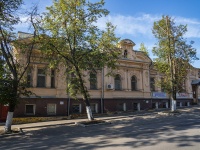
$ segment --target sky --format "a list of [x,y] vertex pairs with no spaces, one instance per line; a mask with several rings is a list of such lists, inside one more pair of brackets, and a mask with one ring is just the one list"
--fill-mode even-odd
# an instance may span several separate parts
[[[200,0],[105,0],[105,8],[110,11],[109,16],[101,18],[98,22],[98,26],[101,30],[105,28],[105,22],[109,21],[113,23],[116,27],[115,33],[117,37],[120,37],[120,39],[129,39],[133,41],[136,45],[133,50],[137,50],[140,48],[140,44],[144,43],[148,50],[152,59],[156,57],[151,53],[152,48],[157,42],[155,38],[152,33],[153,22],[161,19],[163,15],[168,15],[173,18],[176,25],[182,24],[187,26],[188,31],[184,36],[188,42],[194,41],[193,47],[197,49],[197,57],[200,59]],[[39,7],[39,11],[44,12],[46,7],[52,5],[52,0],[24,0],[25,6],[24,4],[23,8],[29,10],[32,5],[37,4]],[[20,31],[28,32],[26,24],[21,24],[16,27]],[[196,60],[192,64],[195,68],[200,68],[200,60]],[[25,20],[23,15],[20,17]],[[90,0],[94,2],[99,0]]]

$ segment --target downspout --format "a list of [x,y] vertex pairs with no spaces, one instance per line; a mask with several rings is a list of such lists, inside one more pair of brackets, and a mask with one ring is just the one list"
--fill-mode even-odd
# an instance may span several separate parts
[[128,75],[128,68],[127,71],[127,91],[129,91],[128,78],[129,80]]
[[153,97],[153,93],[151,92],[150,81],[150,72],[151,68],[153,65],[153,63],[151,59],[149,58],[151,61],[151,63],[149,65],[149,84],[151,97],[151,109],[152,107]]
[[67,107],[68,105],[67,112],[68,117],[70,114],[70,99],[71,101],[70,97],[70,93],[68,88],[69,80],[69,74],[67,70],[67,92],[68,98],[68,102]]
[[101,93],[101,112],[103,115],[104,111],[104,101],[103,103],[104,99],[104,66],[102,69],[102,84],[101,82],[102,86],[101,84],[102,87],[101,90],[102,88]]
[[67,94],[68,94],[68,117],[70,114],[70,95],[69,90]]

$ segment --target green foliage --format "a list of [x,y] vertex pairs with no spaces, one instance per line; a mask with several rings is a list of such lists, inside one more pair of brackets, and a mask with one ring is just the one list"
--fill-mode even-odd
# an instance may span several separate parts
[[13,25],[17,25],[15,24],[19,23],[20,19],[19,18],[16,14],[16,13],[21,5],[22,4],[22,0],[1,0],[0,5],[0,14],[1,30],[3,29],[8,31],[9,30],[14,30]]
[[[119,39],[117,39],[114,33],[115,28],[109,21],[106,25],[106,30],[101,30],[95,25],[100,17],[105,16],[110,12],[103,8],[104,2],[103,0],[99,2],[93,3],[83,0],[58,0],[53,2],[53,6],[47,7],[47,13],[45,13],[43,18],[41,21],[43,30],[39,32],[41,33],[40,39],[41,45],[40,49],[45,53],[47,57],[52,58],[52,55],[55,59],[50,63],[56,65],[61,62],[65,64],[67,72],[69,75],[68,89],[71,95],[75,97],[78,93],[82,94],[84,99],[88,99],[89,95],[87,89],[84,84],[85,83],[84,76],[84,70],[91,70],[95,72],[96,70],[106,66],[113,68],[115,68],[115,64],[118,58],[120,51],[115,47]],[[75,77],[70,77],[72,73]]]
[[153,30],[152,31],[154,35],[157,39],[158,40],[155,47],[154,47],[152,51],[154,55],[158,57],[159,58],[156,58],[154,62],[154,66],[156,67],[159,72],[164,74],[164,78],[163,82],[162,82],[166,92],[170,94],[178,92],[183,91],[184,85],[188,71],[189,68],[190,70],[190,63],[194,60],[198,59],[196,56],[196,49],[192,47],[193,42],[187,43],[187,40],[183,38],[183,36],[187,31],[187,26],[185,25],[175,25],[174,20],[167,16],[163,16],[161,20],[154,22]]
[[147,47],[143,44],[145,43],[141,43],[140,46],[139,50],[143,52],[148,56],[149,56],[149,53]]
[[[20,19],[18,15],[17,15],[21,8],[22,2],[22,0],[2,0],[0,3],[0,83],[1,81],[0,90],[0,103],[7,104],[9,104],[9,111],[13,112],[17,103],[21,95],[26,95],[26,96],[30,94],[30,92],[26,90],[25,85],[25,83],[23,83],[23,79],[25,75],[26,70],[28,67],[30,63],[30,56],[31,56],[34,43],[34,35],[32,35],[32,40],[26,40],[26,42],[23,42],[23,40],[19,40],[16,35],[16,33],[12,30],[14,30],[14,26],[20,23]],[[22,53],[27,56],[27,62],[22,63],[18,56]],[[33,25],[33,11],[30,17],[32,23]],[[16,51],[17,49],[21,49],[21,52]]]

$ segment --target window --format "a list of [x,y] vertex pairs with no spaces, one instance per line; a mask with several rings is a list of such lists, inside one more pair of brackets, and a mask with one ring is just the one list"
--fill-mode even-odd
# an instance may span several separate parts
[[38,69],[37,76],[37,87],[45,87],[46,86],[45,83],[45,71],[42,69]]
[[161,92],[164,92],[165,90],[165,86],[164,85],[165,81],[164,83],[164,78],[161,78]]
[[119,74],[117,75],[116,75],[114,80],[115,84],[115,90],[121,90],[121,78]]
[[152,76],[150,79],[150,89],[151,91],[155,91],[155,80]]
[[72,105],[72,112],[75,113],[81,113],[81,104],[76,104]]
[[136,111],[140,111],[140,103],[133,103],[133,110]]
[[51,70],[51,88],[55,88],[55,70]]
[[124,49],[124,58],[127,58],[127,54],[128,54],[126,49],[125,51]]
[[31,69],[28,69],[27,72],[27,87],[32,87],[32,76]]
[[95,73],[90,73],[90,89],[97,89],[97,78]]
[[28,104],[26,105],[25,106],[25,114],[28,115],[35,115],[35,105],[33,104]]
[[92,104],[90,105],[92,113],[98,113],[98,104]]
[[56,104],[47,104],[47,114],[50,115],[56,115]]
[[137,89],[137,80],[135,76],[132,76],[131,81],[131,89],[132,91],[136,91]]
[[117,105],[117,110],[120,111],[126,111],[126,103],[121,103]]

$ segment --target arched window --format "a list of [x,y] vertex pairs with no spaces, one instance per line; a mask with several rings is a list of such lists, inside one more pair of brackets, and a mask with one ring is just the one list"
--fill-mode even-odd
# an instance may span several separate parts
[[121,90],[121,78],[119,74],[117,74],[114,79],[115,83],[115,90]]
[[124,50],[124,58],[127,58],[127,54],[128,54],[127,50]]
[[137,80],[135,76],[132,76],[131,79],[131,89],[132,91],[136,91],[137,89]]
[[97,77],[95,73],[90,73],[90,89],[97,89]]

